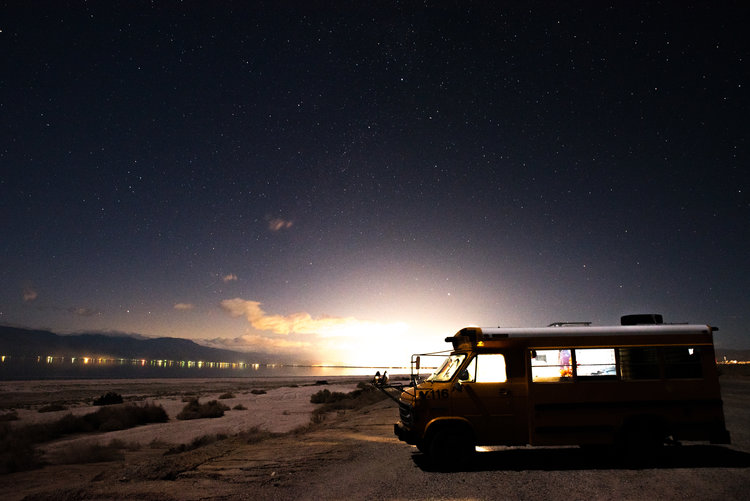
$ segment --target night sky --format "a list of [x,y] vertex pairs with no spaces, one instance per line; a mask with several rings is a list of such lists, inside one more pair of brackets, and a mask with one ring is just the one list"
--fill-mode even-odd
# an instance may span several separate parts
[[748,168],[749,9],[744,2],[394,2],[16,2],[0,2],[0,324],[49,329],[57,333],[114,332],[190,338],[212,346],[285,354],[314,362],[357,364],[406,363],[411,352],[447,349],[442,339],[464,326],[541,326],[556,321],[587,321],[610,326],[629,313],[662,313],[666,321],[719,325],[715,343],[724,348],[750,348],[750,190]]

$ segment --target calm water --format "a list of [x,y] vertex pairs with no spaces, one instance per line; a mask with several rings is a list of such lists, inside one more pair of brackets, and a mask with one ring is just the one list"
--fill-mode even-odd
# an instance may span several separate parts
[[409,374],[409,368],[367,367],[331,367],[292,365],[250,365],[242,367],[218,367],[214,366],[192,367],[124,364],[66,363],[47,363],[43,361],[29,360],[13,361],[7,360],[0,363],[0,380],[80,379],[121,379],[158,378],[208,378],[257,377],[261,378],[276,377],[318,377],[322,378],[337,376],[372,376],[377,371],[383,372],[387,370],[389,374]]

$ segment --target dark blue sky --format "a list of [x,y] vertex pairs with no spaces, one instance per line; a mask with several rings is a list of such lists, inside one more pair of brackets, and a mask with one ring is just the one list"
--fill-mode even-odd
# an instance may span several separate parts
[[658,312],[668,321],[718,324],[717,345],[748,348],[750,201],[748,182],[748,9],[740,2],[577,2],[363,3],[299,2],[269,3],[213,2],[18,2],[4,2],[0,19],[0,231],[0,323],[66,332],[114,331],[209,340],[211,345],[300,353],[320,361],[377,362],[405,359],[411,351],[443,347],[442,338],[467,324],[534,326],[567,319],[615,325],[623,313]]

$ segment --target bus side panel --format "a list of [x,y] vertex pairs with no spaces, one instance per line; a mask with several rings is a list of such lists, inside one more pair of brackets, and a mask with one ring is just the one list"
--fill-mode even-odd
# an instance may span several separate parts
[[573,445],[614,443],[623,427],[636,420],[644,420],[663,428],[665,435],[672,435],[675,439],[696,440],[712,440],[724,430],[724,421],[721,401],[716,384],[706,380],[680,380],[614,381],[586,382],[530,383],[530,444],[535,445]]

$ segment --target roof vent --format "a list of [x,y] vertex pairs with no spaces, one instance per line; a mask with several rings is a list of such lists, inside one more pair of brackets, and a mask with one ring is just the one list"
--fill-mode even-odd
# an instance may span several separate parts
[[661,314],[635,314],[631,315],[626,315],[621,317],[621,325],[625,326],[634,325],[646,325],[663,324],[663,318]]

